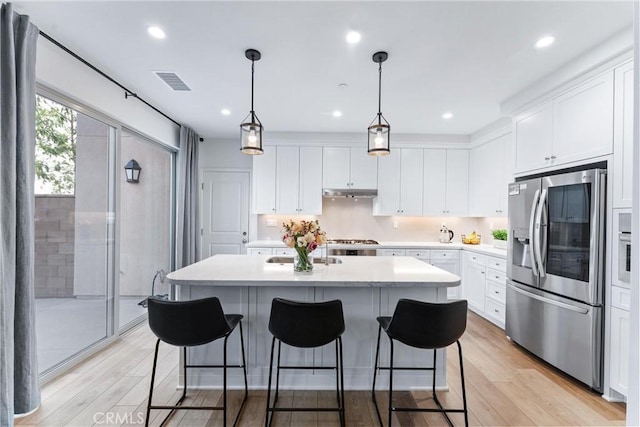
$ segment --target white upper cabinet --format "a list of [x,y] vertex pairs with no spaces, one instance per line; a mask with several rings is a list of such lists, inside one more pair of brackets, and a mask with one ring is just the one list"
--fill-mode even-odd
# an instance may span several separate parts
[[378,194],[374,202],[374,215],[422,216],[423,182],[423,149],[394,149],[389,156],[379,157],[378,184]]
[[334,147],[325,147],[322,149],[323,163],[323,178],[322,187],[333,189],[377,189],[377,184],[378,170],[377,157],[373,156],[369,156],[364,148]]
[[265,149],[262,155],[253,156],[253,170],[252,179],[253,183],[252,188],[253,195],[252,206],[253,213],[260,214],[276,214],[276,147],[269,147],[269,149]]
[[424,149],[424,173],[423,178],[424,186],[423,205],[423,215],[428,216],[441,216],[446,214],[446,201],[447,191],[446,187],[447,165],[447,149]]
[[614,163],[612,172],[613,178],[613,208],[632,208],[633,162],[633,106],[634,102],[633,89],[633,63],[627,63],[615,70],[615,101],[614,132]]
[[424,156],[423,193],[423,216],[467,216],[469,212],[468,190],[469,170],[469,150],[442,149],[423,149]]
[[507,216],[507,185],[512,180],[509,153],[511,133],[509,133],[472,149],[470,153],[470,172],[469,187],[470,215],[475,216],[498,217]]
[[321,170],[319,166],[322,161],[322,147],[300,147],[299,152],[299,199],[298,206],[300,214],[305,214],[322,215],[322,177]]
[[552,106],[550,102],[532,111],[525,113],[514,120],[514,134],[516,141],[516,171],[524,171],[542,168],[549,165],[551,159],[552,143]]
[[469,152],[468,150],[447,150],[446,196],[446,215],[457,216],[467,216],[469,212]]
[[608,72],[603,75],[586,83],[563,95],[553,100],[553,154],[555,163],[565,163],[605,155],[613,152],[613,72]]
[[516,172],[523,172],[550,167],[610,154],[613,149],[613,71],[608,71],[554,98],[550,101],[518,116],[514,120],[514,134],[516,146]]
[[253,163],[253,175],[254,213],[261,214],[300,214],[317,215],[322,213],[322,176],[318,167],[322,160],[322,147],[303,147],[279,146],[266,149],[263,155],[254,156]]
[[279,146],[277,150],[276,175],[276,212],[279,214],[299,214],[299,195],[300,191],[299,178],[300,167],[299,162],[299,147]]

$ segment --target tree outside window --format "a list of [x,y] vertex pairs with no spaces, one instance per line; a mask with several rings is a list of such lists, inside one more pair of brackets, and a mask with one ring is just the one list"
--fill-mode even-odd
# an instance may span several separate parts
[[35,189],[36,194],[52,194],[73,195],[75,191],[77,113],[72,109],[48,99],[38,95],[36,99],[36,134],[35,167],[36,174]]

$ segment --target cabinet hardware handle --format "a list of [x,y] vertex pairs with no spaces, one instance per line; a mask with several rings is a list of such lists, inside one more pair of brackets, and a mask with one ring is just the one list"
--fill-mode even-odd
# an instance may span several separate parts
[[499,276],[495,276],[496,280],[497,279],[501,278]]
[[494,291],[495,294],[499,294],[499,291]]
[[481,274],[485,274],[485,272],[483,271],[481,271]]
[[555,157],[557,156],[552,155],[551,158],[552,160],[557,158]]
[[496,313],[499,313],[499,310],[498,309],[494,309],[495,314]]
[[550,157],[546,156],[545,159],[546,161],[550,160]]
[[495,263],[496,266],[500,266],[500,264],[499,263]]

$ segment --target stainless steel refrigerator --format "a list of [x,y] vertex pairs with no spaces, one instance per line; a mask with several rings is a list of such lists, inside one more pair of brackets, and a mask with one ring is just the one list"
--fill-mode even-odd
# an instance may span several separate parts
[[539,357],[598,391],[602,391],[604,270],[604,253],[606,169],[592,169],[520,180],[509,185],[509,240],[507,260],[506,333],[512,340]]

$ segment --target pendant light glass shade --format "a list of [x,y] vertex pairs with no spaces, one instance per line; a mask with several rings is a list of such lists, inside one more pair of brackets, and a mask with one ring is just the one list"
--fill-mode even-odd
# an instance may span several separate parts
[[378,113],[368,128],[368,154],[374,156],[381,156],[390,154],[390,126],[384,117],[381,112],[381,86],[382,64],[388,57],[387,52],[381,52],[377,52],[372,56],[373,61],[379,64],[379,86]]
[[263,126],[253,111],[251,111],[240,126],[241,130],[241,150],[242,154],[257,155],[263,154],[262,143],[262,136]]
[[263,126],[255,113],[253,105],[254,97],[254,62],[261,58],[260,52],[254,49],[249,49],[245,51],[245,56],[252,62],[251,69],[251,109],[248,115],[240,126],[241,135],[241,151],[243,154],[254,155],[258,155],[263,154],[262,141]]

